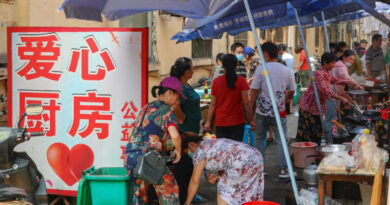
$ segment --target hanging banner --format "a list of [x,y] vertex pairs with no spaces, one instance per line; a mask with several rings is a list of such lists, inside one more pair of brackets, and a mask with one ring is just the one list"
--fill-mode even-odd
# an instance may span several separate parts
[[123,166],[124,151],[137,113],[147,101],[148,41],[148,29],[114,28],[106,28],[8,27],[8,108],[9,112],[8,121],[10,127],[17,127],[17,122],[28,104],[38,103],[44,105],[44,112],[38,116],[27,116],[22,124],[32,132],[44,131],[47,135],[39,137],[34,137],[16,147],[16,151],[25,151],[37,165],[38,169],[44,176],[48,193],[52,194],[77,196],[78,182],[82,176],[82,171],[93,165],[97,168],[102,167],[119,167]]

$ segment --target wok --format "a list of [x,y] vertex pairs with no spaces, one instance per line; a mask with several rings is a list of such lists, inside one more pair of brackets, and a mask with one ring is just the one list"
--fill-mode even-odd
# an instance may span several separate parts
[[379,102],[386,96],[385,92],[381,90],[374,89],[369,92],[362,90],[353,90],[347,91],[347,94],[354,100],[358,103],[360,107],[365,107],[369,104],[375,104]]
[[381,114],[379,111],[375,110],[366,110],[362,112],[364,113],[357,112],[359,111],[354,110],[346,115],[346,118],[356,123],[360,124],[364,124],[370,119],[374,121],[380,120]]

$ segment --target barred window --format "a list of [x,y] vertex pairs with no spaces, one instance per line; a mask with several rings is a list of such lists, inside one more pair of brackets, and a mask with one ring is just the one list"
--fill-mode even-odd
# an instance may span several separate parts
[[192,41],[192,58],[212,58],[212,40],[209,40],[197,39]]

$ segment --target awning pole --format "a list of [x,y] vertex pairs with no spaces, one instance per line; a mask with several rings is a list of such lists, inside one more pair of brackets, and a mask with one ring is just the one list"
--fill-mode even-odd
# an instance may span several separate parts
[[[324,28],[325,38],[327,45],[327,52],[330,52],[330,47],[329,43],[327,30],[325,16],[323,11],[321,11],[323,26]],[[337,91],[336,86],[332,86],[334,90],[335,94]],[[340,113],[337,113],[338,120],[339,119],[341,119],[341,117]],[[334,77],[334,72],[332,68],[331,73]],[[324,117],[326,118],[326,116]],[[328,119],[324,119],[326,120]],[[332,140],[333,142],[333,139]]]
[[282,125],[280,118],[278,107],[276,103],[269,76],[269,73],[266,67],[266,62],[263,55],[259,39],[257,33],[252,14],[249,5],[248,0],[244,0],[244,2],[247,13],[251,28],[255,38],[261,60],[263,66],[261,66],[263,69],[262,73],[265,77],[267,86],[270,96],[278,128],[278,132],[279,131],[282,144],[284,153],[286,159],[290,177],[291,180],[294,193],[296,202],[296,204],[300,205],[299,198],[299,197],[297,185],[295,179],[294,173],[289,154],[285,134],[283,130]]
[[325,17],[324,14],[324,13],[325,12],[321,11],[323,25],[324,29],[325,39],[326,44],[327,52],[330,52],[330,48],[328,36]]
[[352,44],[352,48],[355,52],[356,47],[355,49],[354,40],[355,35],[353,25],[353,20],[350,20],[350,24],[351,34],[352,41],[351,39]]
[[[320,102],[317,88],[316,84],[309,57],[305,40],[303,33],[302,28],[298,14],[298,13],[295,7],[294,10],[294,12],[298,26],[300,34],[300,35],[306,56],[307,61],[308,63],[310,75],[311,78],[314,78],[310,81],[312,81],[314,91],[317,104],[321,121],[322,131],[325,132],[324,120],[323,118],[321,106]],[[328,144],[332,144],[333,142],[332,138],[326,138],[326,143]]]

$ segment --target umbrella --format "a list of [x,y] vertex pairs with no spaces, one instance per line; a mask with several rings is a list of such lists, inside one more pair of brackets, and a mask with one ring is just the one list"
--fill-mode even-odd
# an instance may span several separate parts
[[[335,19],[326,21],[328,22],[336,22],[336,17],[349,20],[353,17],[362,16],[368,13],[363,11],[361,6],[352,0],[314,0],[297,10],[301,24],[305,27],[318,26],[323,25],[317,19],[322,19],[321,12],[323,11],[326,19]],[[210,28],[219,24],[222,20],[216,22],[214,18],[209,17],[202,20],[192,19],[187,22],[185,32],[179,32],[172,39],[177,41],[177,43],[193,40],[197,38],[202,38],[206,39],[211,38],[221,38],[223,33],[227,31],[231,35],[236,35],[242,32],[250,30],[249,24],[245,23],[241,23],[240,25],[236,25],[233,29],[227,29],[211,30]],[[262,21],[255,21],[256,26],[263,30],[286,26],[295,25],[297,24],[294,9],[296,6],[287,4],[287,8],[286,15],[280,18],[273,18],[270,20],[262,19]],[[375,0],[364,0],[365,3],[372,7],[375,7]],[[359,10],[360,10],[358,14],[352,13]],[[381,10],[385,9],[382,3]],[[256,12],[252,10],[254,14]]]
[[216,11],[220,11],[228,7],[236,0],[163,0],[165,1],[159,0],[65,0],[58,10],[64,9],[65,14],[67,18],[74,18],[88,20],[102,21],[102,14],[104,14],[107,19],[112,21],[127,16],[139,13],[160,10],[177,14],[185,17],[196,18],[200,18],[214,14]]
[[[163,0],[165,1],[157,0],[65,0],[58,10],[64,9],[65,14],[67,18],[75,18],[80,19],[102,21],[102,13],[109,20],[116,20],[123,17],[139,13],[160,10],[180,15],[186,17],[197,19],[214,16],[215,17],[230,15],[235,12],[236,13],[245,12],[245,9],[241,0]],[[279,4],[285,3],[288,0],[250,0],[249,2],[253,9],[265,12]],[[283,9],[278,8],[274,10],[275,14],[265,16],[261,19],[268,19],[278,15],[283,15]],[[293,0],[293,4],[298,7],[311,0]],[[265,9],[259,9],[263,7]]]

